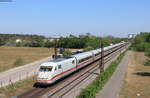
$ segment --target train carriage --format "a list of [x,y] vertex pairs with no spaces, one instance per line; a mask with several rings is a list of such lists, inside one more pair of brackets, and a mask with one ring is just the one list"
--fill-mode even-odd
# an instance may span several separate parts
[[101,49],[98,49],[90,51],[91,52],[94,54],[94,60],[97,60],[102,57],[101,56],[100,52],[101,54]]
[[79,69],[93,62],[94,60],[94,54],[91,52],[85,52],[83,53],[82,53],[74,55],[72,56],[75,57],[77,60],[77,64],[76,68]]

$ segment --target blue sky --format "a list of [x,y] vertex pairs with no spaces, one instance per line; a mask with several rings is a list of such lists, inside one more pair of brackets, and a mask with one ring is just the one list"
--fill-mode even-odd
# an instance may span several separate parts
[[130,33],[135,33],[150,31],[150,0],[13,0],[13,2],[0,2],[0,33],[18,33],[27,34],[25,33],[34,34],[38,34],[48,36],[58,35],[62,36],[72,34],[76,35],[83,34],[87,32],[91,32],[92,34],[100,36],[104,36],[111,35],[119,37],[125,37]]

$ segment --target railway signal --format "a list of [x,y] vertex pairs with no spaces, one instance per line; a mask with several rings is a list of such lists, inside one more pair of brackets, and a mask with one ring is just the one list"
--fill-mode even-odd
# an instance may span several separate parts
[[50,38],[53,39],[54,43],[54,54],[52,55],[53,59],[57,59],[58,57],[57,50],[57,46],[58,42],[56,41],[58,41],[60,37],[59,36],[55,36]]

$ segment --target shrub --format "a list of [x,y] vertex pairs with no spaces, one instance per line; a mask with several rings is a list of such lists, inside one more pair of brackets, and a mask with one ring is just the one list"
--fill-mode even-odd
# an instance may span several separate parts
[[147,59],[144,63],[145,66],[150,66],[150,60]]
[[67,50],[63,52],[63,56],[66,57],[73,55],[72,54],[72,52],[68,50]]
[[145,53],[145,57],[146,56],[150,58],[150,46]]
[[23,59],[20,57],[18,57],[15,61],[13,65],[15,66],[19,66],[19,65],[23,64]]
[[139,43],[141,44],[137,44],[132,46],[134,50],[139,51],[149,51],[150,49],[150,43]]
[[88,48],[84,48],[83,52],[84,50],[84,52],[89,51],[95,49],[91,47],[86,47]]
[[133,45],[131,46],[135,49],[133,50],[142,51],[146,51],[150,50],[150,32],[142,32],[136,36],[133,40]]

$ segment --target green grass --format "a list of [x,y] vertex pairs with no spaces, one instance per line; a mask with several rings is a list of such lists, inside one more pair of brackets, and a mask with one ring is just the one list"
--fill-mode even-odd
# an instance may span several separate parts
[[145,66],[150,66],[150,60],[148,58],[144,63]]
[[110,78],[117,67],[117,66],[121,61],[124,56],[125,52],[123,53],[119,56],[118,57],[115,61],[113,61],[109,67],[104,71],[106,72],[101,73],[90,85],[83,89],[82,90],[79,96],[76,97],[79,98],[95,98],[96,93],[101,90],[102,90],[102,89],[106,83]]
[[32,88],[34,83],[35,83],[35,76],[29,78],[28,79],[22,80],[18,82],[12,84],[5,87],[0,88],[0,98],[10,98],[11,96],[15,96],[19,95],[19,94],[24,92],[27,91],[27,90]]

